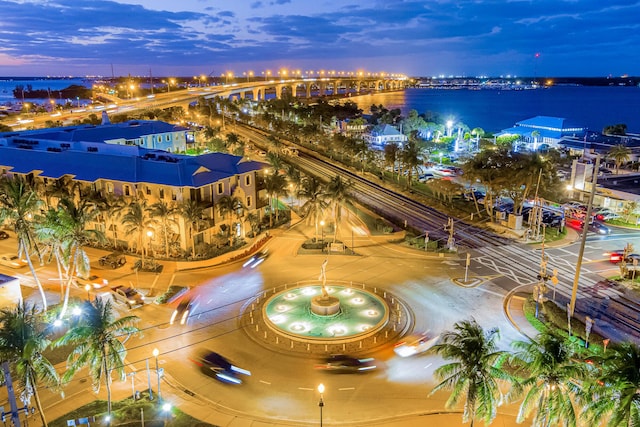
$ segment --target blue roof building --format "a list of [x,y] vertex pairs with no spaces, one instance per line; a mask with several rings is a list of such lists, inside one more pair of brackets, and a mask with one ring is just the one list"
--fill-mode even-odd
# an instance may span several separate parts
[[[150,205],[161,200],[173,206],[193,199],[205,208],[202,224],[194,232],[194,244],[211,244],[216,241],[217,227],[229,219],[220,217],[216,203],[224,196],[239,197],[246,211],[259,213],[266,204],[263,172],[269,167],[265,163],[246,160],[242,157],[223,153],[212,153],[196,156],[182,154],[190,140],[194,141],[193,134],[189,129],[162,122],[148,121],[131,121],[123,123],[94,126],[89,125],[0,133],[0,173],[28,176],[45,188],[53,181],[64,179],[79,183],[80,190],[75,196],[80,198],[92,191],[100,193],[102,197],[124,198],[125,202],[143,199]],[[102,230],[111,238],[129,246],[131,242],[117,223]],[[178,224],[174,237],[180,239],[180,247],[185,251],[189,241],[185,232],[189,227],[182,219],[175,217]]]
[[495,135],[497,137],[507,135],[519,135],[519,142],[524,143],[527,149],[535,151],[541,148],[555,147],[562,138],[567,136],[578,137],[583,136],[586,131],[585,127],[575,124],[564,118],[544,116],[538,116],[517,122],[514,127],[504,129]]

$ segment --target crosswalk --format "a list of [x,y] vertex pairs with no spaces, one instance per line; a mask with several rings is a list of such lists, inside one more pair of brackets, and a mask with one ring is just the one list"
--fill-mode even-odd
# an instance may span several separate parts
[[[472,259],[481,265],[491,269],[513,281],[518,285],[534,284],[538,282],[537,276],[540,272],[541,252],[519,244],[500,246],[486,246],[472,250]],[[583,264],[580,273],[577,297],[582,298],[598,297],[603,298],[607,296],[611,298],[621,296],[621,292],[615,289],[597,286],[603,279]],[[576,271],[575,265],[565,258],[559,257],[549,259],[546,270],[548,275],[557,269],[559,282],[556,288],[556,292],[569,298],[572,292],[572,286]]]

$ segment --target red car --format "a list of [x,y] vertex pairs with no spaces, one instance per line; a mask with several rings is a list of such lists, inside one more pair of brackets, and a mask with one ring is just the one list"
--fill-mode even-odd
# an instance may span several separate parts
[[[616,264],[621,262],[624,256],[624,251],[620,250],[622,251],[616,251],[609,253],[608,252],[610,262]],[[628,254],[626,258],[626,262],[632,264],[634,260],[639,260],[640,262],[640,255],[638,254]]]

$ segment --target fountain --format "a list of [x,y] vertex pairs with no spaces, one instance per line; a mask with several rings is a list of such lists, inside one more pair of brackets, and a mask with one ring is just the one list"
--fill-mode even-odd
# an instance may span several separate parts
[[[409,317],[405,308],[386,291],[380,292],[366,290],[364,285],[347,282],[331,281],[327,283],[326,270],[328,259],[324,260],[318,281],[288,285],[281,292],[274,291],[272,296],[258,297],[253,308],[262,315],[257,319],[267,327],[266,332],[258,325],[254,325],[256,318],[252,311],[247,318],[255,331],[262,340],[278,344],[287,344],[287,349],[295,351],[335,351],[339,348],[343,350],[348,343],[354,343],[358,349],[364,350],[363,345],[378,345],[386,340],[395,338],[408,323]],[[390,321],[390,313],[393,313],[393,322]]]

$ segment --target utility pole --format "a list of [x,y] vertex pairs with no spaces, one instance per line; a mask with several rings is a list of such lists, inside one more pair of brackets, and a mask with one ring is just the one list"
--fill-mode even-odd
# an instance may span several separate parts
[[575,307],[581,267],[583,257],[586,243],[586,238],[591,217],[592,207],[597,185],[597,180],[600,162],[600,155],[597,154],[591,181],[592,185],[586,213],[582,228],[581,241],[576,267],[572,290],[571,299],[569,305],[569,311],[568,315],[573,316],[575,311]]
[[[10,372],[9,363],[5,361],[6,362],[2,362],[2,368],[4,375],[5,382],[7,389],[8,399],[10,404],[12,425],[15,427],[20,427],[21,425],[19,415],[19,408],[18,408]],[[4,411],[2,415],[2,419],[4,422]]]

